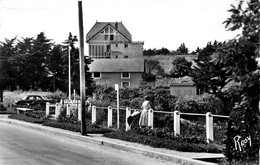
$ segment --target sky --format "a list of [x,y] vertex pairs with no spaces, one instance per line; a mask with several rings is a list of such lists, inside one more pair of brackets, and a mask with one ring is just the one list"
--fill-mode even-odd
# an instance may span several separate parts
[[[84,40],[85,42],[87,32],[92,28],[96,21],[101,22],[122,22],[131,34],[133,41],[144,41],[144,49],[154,48],[159,49],[163,47],[172,50],[176,50],[183,42],[190,51],[194,50],[198,47],[202,48],[206,46],[207,42],[216,40],[219,41],[225,41],[233,38],[240,32],[235,32],[227,31],[223,23],[231,14],[227,11],[231,4],[237,4],[239,0],[82,0],[83,12]],[[18,38],[35,37],[41,32],[44,32],[47,37],[57,44],[61,44],[68,36],[70,31],[74,35],[79,36],[78,9],[78,0],[0,0],[0,41],[13,38],[17,36]]]

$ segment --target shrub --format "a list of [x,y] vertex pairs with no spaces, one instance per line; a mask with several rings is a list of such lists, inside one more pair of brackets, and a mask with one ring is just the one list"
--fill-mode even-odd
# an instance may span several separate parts
[[[133,108],[134,109],[140,109],[141,105],[141,103],[145,100],[143,99],[145,95],[149,95],[150,96],[150,100],[155,109],[161,111],[170,111],[174,108],[174,104],[176,100],[176,98],[175,97],[170,95],[170,93],[167,89],[157,88],[153,88],[150,86],[143,86],[139,88],[134,87],[124,88],[120,88],[120,106],[129,107]],[[94,100],[91,100],[92,105],[94,105],[102,107],[103,107],[105,103],[106,106],[116,106],[116,93],[115,89],[111,87],[99,86],[95,91],[95,95]],[[101,103],[103,106],[100,106]]]
[[189,96],[179,97],[176,102],[175,105],[175,110],[186,113],[202,113],[211,112],[214,114],[219,114],[223,113],[223,108],[224,106],[221,100],[213,95],[211,94],[206,94],[205,92],[205,94],[198,96]]
[[[66,123],[62,122],[63,123],[56,121],[53,121],[49,122],[43,123],[44,126],[48,126],[52,127],[59,128],[75,132],[81,132],[81,124],[79,123],[74,124],[70,123]],[[92,133],[99,134],[108,133],[114,130],[107,128],[103,128],[100,126],[96,124],[94,124],[86,123],[86,133]]]
[[36,119],[38,118],[30,117],[25,115],[17,114],[12,114],[8,116],[9,118],[14,119],[15,119],[28,122],[32,123],[36,123],[41,124],[49,120],[46,118]]
[[158,110],[159,111],[173,111],[174,109],[174,105],[176,101],[176,97],[169,94],[171,93],[166,89],[159,88],[157,89],[156,89],[154,94],[151,97],[151,101],[154,107],[154,109]]
[[62,98],[63,100],[67,99],[67,97],[66,93],[64,93],[61,91],[57,90],[57,91],[54,92],[56,93],[49,93],[47,96],[47,97],[52,99],[56,102],[59,102]]
[[129,108],[130,107],[133,109],[140,109],[143,101],[143,98],[139,97],[135,97],[137,98],[133,98],[130,102]]
[[152,146],[152,147],[161,148],[165,148],[173,150],[189,152],[205,152],[220,153],[221,151],[220,147],[217,145],[213,144],[197,143],[193,143],[181,142],[175,139],[165,138],[160,138],[155,136],[156,134],[165,135],[167,131],[160,130],[154,131],[146,129],[142,129],[144,130],[139,130],[121,131],[113,132],[104,134],[105,137],[113,138],[118,139],[139,143]]
[[25,113],[26,116],[31,117],[37,119],[43,120],[45,117],[46,119],[45,115],[45,111],[33,111],[35,112],[31,112]]
[[65,123],[63,122],[52,121],[50,122],[43,123],[44,126],[48,126],[52,127],[59,128],[75,132],[80,132],[81,130],[81,126],[78,124]]
[[62,106],[60,111],[60,115],[58,116],[57,121],[63,123],[69,123],[76,124],[80,121],[78,121],[78,116],[77,111],[76,109],[72,109],[72,111],[70,115],[71,116],[67,116],[66,111],[66,107]]

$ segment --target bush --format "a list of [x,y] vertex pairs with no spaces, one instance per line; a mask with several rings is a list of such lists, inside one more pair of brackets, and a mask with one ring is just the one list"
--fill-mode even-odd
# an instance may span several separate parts
[[49,120],[46,118],[36,119],[38,118],[30,117],[25,115],[17,114],[12,114],[8,116],[9,118],[14,119],[15,119],[28,122],[32,123],[36,123],[41,124]]
[[58,90],[54,93],[50,93],[46,96],[49,98],[50,98],[56,102],[59,102],[62,98],[63,100],[67,99],[67,94],[62,92]]
[[63,106],[62,108],[61,106],[61,111],[59,117],[58,115],[57,121],[63,123],[68,123],[75,124],[79,123],[78,118],[78,111],[76,109],[72,109],[72,114],[71,112],[70,116],[67,116],[66,112],[66,108]]
[[[127,107],[129,107],[133,109],[140,109],[141,105],[144,100],[144,96],[146,95],[150,96],[150,99],[151,103],[154,107],[154,109],[161,111],[169,111],[173,110],[176,99],[175,97],[170,95],[170,93],[167,89],[157,88],[153,88],[150,86],[143,86],[139,88],[134,87],[124,88],[120,88],[120,106]],[[115,89],[111,87],[99,86],[95,91],[95,95],[94,100],[91,100],[92,105],[95,105],[100,107],[109,106],[116,106],[116,93]],[[101,104],[102,106],[99,105]]]
[[31,112],[25,113],[26,116],[41,120],[43,120],[45,117],[46,119],[45,115],[45,111],[33,111],[35,112]]
[[103,134],[106,137],[118,139],[139,143],[147,145],[158,148],[165,148],[173,150],[189,152],[203,152],[220,153],[221,151],[220,147],[214,144],[198,143],[192,143],[182,142],[175,139],[165,138],[161,138],[154,136],[157,134],[163,135],[167,134],[166,131],[160,130],[162,131],[154,131],[146,129],[142,129],[144,130],[131,130],[126,132],[124,131],[120,131]]
[[175,105],[175,110],[185,113],[202,113],[211,112],[214,114],[219,114],[223,113],[223,108],[224,106],[220,99],[211,94],[202,94],[204,95],[196,96],[189,96],[179,97],[176,102]]
[[[64,123],[63,121],[63,123],[55,121],[53,121],[49,122],[43,123],[44,126],[48,126],[52,127],[59,128],[75,132],[81,132],[81,124],[79,123],[75,124],[69,123]],[[86,133],[91,133],[100,134],[112,132],[112,129],[107,128],[103,128],[95,124],[91,124],[87,123],[86,126]]]

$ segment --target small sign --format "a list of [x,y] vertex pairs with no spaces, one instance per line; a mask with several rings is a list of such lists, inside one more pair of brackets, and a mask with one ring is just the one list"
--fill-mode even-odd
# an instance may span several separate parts
[[119,85],[117,84],[115,84],[115,90],[118,91],[119,91]]

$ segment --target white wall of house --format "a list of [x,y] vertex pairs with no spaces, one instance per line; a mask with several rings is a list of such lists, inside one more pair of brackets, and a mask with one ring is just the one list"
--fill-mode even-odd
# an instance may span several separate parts
[[142,73],[130,73],[130,78],[123,78],[121,77],[121,73],[116,72],[114,73],[108,72],[105,72],[101,73],[101,77],[102,78],[94,79],[98,85],[103,85],[110,86],[114,87],[115,84],[119,84],[120,88],[123,82],[128,82],[130,83],[130,87],[137,87],[139,86],[141,81],[142,81]]

